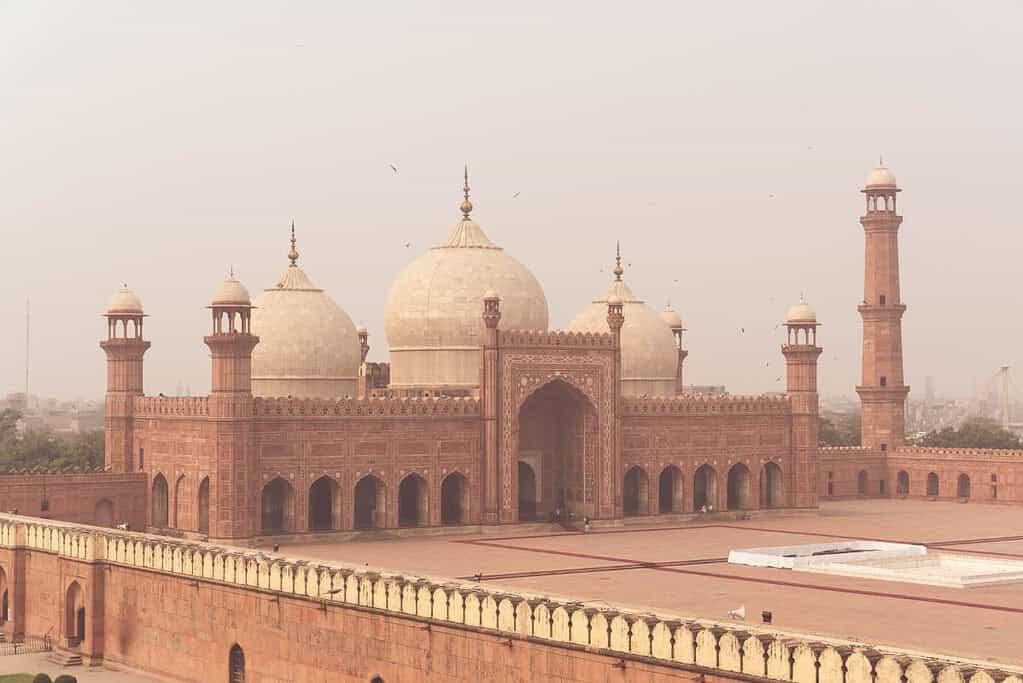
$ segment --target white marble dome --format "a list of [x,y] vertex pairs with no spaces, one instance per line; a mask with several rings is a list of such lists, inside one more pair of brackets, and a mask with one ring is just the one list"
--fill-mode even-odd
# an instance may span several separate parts
[[802,299],[800,302],[791,306],[786,315],[786,323],[797,324],[816,324],[816,318],[815,309]]
[[252,354],[252,382],[254,395],[271,397],[334,398],[357,395],[361,350],[356,328],[348,314],[321,289],[315,287],[302,269],[294,262],[284,270],[278,281],[255,297],[251,328],[260,339]]
[[878,166],[870,173],[866,181],[866,188],[896,188],[896,179],[894,173],[886,167],[882,166]]
[[456,224],[445,241],[426,252],[404,268],[392,286],[386,303],[385,328],[390,354],[390,387],[402,390],[471,390],[479,386],[480,353],[483,337],[483,299],[488,293],[499,292],[501,316],[499,324],[500,329],[548,330],[548,306],[542,287],[526,267],[490,241],[478,223],[467,217],[472,205],[467,200],[462,204],[466,216]]
[[121,288],[111,297],[107,311],[107,315],[143,315],[143,309],[142,303],[139,297],[125,285]]
[[251,304],[251,299],[248,290],[231,274],[216,288],[211,303],[215,306],[247,306]]
[[567,328],[572,331],[605,333],[609,332],[607,317],[608,302],[617,297],[623,301],[624,324],[621,331],[622,359],[622,395],[641,396],[659,396],[674,395],[678,357],[678,351],[671,328],[662,316],[637,297],[623,281],[616,279],[603,297],[596,299],[573,319]]

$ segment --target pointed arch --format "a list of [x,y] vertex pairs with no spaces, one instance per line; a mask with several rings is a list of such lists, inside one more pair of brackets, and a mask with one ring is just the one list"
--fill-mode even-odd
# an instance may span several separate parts
[[644,469],[638,465],[630,468],[625,474],[622,492],[622,508],[624,516],[631,516],[647,514],[649,510],[649,479]]
[[236,643],[229,649],[229,674],[228,683],[245,683],[245,657],[241,646]]
[[965,473],[961,473],[957,480],[957,496],[962,499],[966,499],[970,498],[971,492],[971,481],[969,476]]
[[408,527],[423,526],[429,523],[428,505],[428,495],[427,484],[424,478],[416,473],[410,473],[399,483],[398,496],[398,520],[399,526]]
[[77,648],[86,638],[86,614],[84,592],[77,581],[72,581],[65,592],[65,612],[64,635],[69,648]]
[[694,474],[693,485],[693,510],[697,512],[712,510],[717,504],[717,474],[715,469],[707,463],[698,468]]
[[171,527],[178,529],[183,529],[188,527],[188,520],[191,501],[187,492],[188,486],[185,474],[180,474],[176,480],[174,488],[174,513]]
[[269,534],[294,531],[294,494],[291,484],[281,477],[276,477],[264,485],[261,494],[261,529],[263,534]]
[[151,488],[151,525],[158,528],[167,528],[168,524],[168,486],[167,481],[162,473],[158,473],[154,476]]
[[668,465],[660,472],[658,483],[658,511],[663,514],[670,513],[679,513],[683,511],[684,507],[683,497],[684,493],[683,476],[681,471],[676,465]]
[[934,472],[930,472],[927,476],[926,485],[926,495],[930,497],[936,497],[939,495],[940,487],[940,482],[938,474]]
[[454,525],[466,523],[469,511],[469,488],[467,480],[460,472],[452,472],[444,478],[441,488],[441,523],[447,525]]
[[200,534],[209,534],[209,512],[210,502],[209,477],[207,476],[201,480],[198,492],[197,529]]
[[356,529],[383,528],[386,524],[386,489],[383,482],[376,476],[366,474],[356,484],[353,497],[354,513],[354,524]]
[[857,496],[866,496],[868,493],[868,474],[866,470],[862,470],[858,472],[857,479]]
[[773,508],[784,507],[785,503],[784,482],[783,473],[781,467],[772,460],[764,464],[761,473],[761,500],[760,507],[768,509]]
[[736,463],[729,470],[727,476],[727,510],[748,509],[752,507],[752,489],[751,474],[747,466],[742,463]]
[[341,528],[341,511],[339,489],[337,482],[327,475],[323,475],[311,484],[308,493],[308,530],[335,530]]
[[910,478],[908,472],[904,470],[900,470],[897,474],[897,494],[905,496],[909,494],[910,490]]

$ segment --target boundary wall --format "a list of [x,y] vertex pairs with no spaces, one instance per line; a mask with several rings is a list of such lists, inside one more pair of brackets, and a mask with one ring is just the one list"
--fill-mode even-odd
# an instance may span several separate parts
[[[228,654],[235,644],[244,650],[246,681],[354,681],[459,680],[656,681],[749,681],[769,679],[799,683],[1023,683],[1023,672],[839,641],[803,638],[748,626],[660,616],[494,589],[481,585],[401,575],[335,563],[309,563],[226,546],[171,541],[151,536],[0,515],[0,562],[7,585],[14,589],[12,617],[5,627],[10,637],[51,634],[95,664],[105,659],[184,681],[228,680]],[[67,633],[75,613],[85,626],[80,643]]]

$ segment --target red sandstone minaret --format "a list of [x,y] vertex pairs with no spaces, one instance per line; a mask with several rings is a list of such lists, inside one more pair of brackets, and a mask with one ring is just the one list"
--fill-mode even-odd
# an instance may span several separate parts
[[863,344],[862,383],[856,389],[861,399],[862,411],[862,446],[884,451],[901,446],[904,440],[905,401],[910,388],[904,385],[902,350],[901,319],[907,307],[901,303],[899,274],[898,231],[903,218],[896,213],[896,196],[899,191],[894,174],[882,165],[875,169],[868,178],[864,192],[866,196],[866,214],[859,219],[865,231],[865,265],[864,298],[858,308],[863,321]]
[[203,338],[211,352],[212,376],[209,413],[214,431],[215,446],[210,469],[210,486],[209,537],[223,539],[248,537],[255,533],[259,524],[258,510],[252,490],[256,484],[251,481],[249,447],[253,405],[251,371],[252,351],[260,339],[251,333],[250,323],[252,306],[248,291],[232,274],[216,290],[210,309],[212,313],[212,334]]
[[368,393],[366,360],[370,347],[368,341],[368,331],[366,327],[361,324],[356,326],[356,330],[359,341],[361,358],[359,368],[357,393],[360,399],[366,398]]
[[798,508],[811,508],[817,506],[817,466],[819,431],[819,410],[817,380],[817,362],[822,350],[817,344],[816,335],[818,325],[814,309],[803,300],[789,309],[785,323],[787,334],[786,342],[781,348],[787,364],[787,393],[791,401],[792,425],[793,470],[791,480],[791,506]]
[[[617,472],[622,459],[622,450],[621,407],[622,393],[621,388],[622,364],[621,332],[625,321],[624,312],[624,301],[620,296],[613,294],[607,298],[607,322],[613,341],[613,347],[615,356],[614,373],[612,385],[614,389],[614,397],[612,421],[613,427],[612,443],[614,450],[612,461],[613,465],[612,471]],[[620,477],[615,477],[615,486],[613,516],[618,519],[624,515],[622,482]],[[620,277],[621,273],[620,257],[615,270],[616,277]],[[598,509],[596,516],[601,516]]]
[[99,344],[107,355],[107,387],[105,405],[105,464],[118,472],[127,472],[142,468],[133,457],[133,426],[134,398],[143,395],[143,357],[151,342],[143,340],[143,320],[145,316],[140,299],[126,285],[112,297],[106,315],[109,336]]

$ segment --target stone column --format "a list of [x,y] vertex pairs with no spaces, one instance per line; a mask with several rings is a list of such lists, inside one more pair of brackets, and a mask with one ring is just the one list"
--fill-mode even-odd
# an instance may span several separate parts
[[484,336],[480,390],[480,397],[483,419],[483,447],[484,451],[482,497],[482,523],[487,524],[500,524],[499,465],[499,345],[498,324],[501,316],[499,296],[491,291],[486,294],[483,301]]

